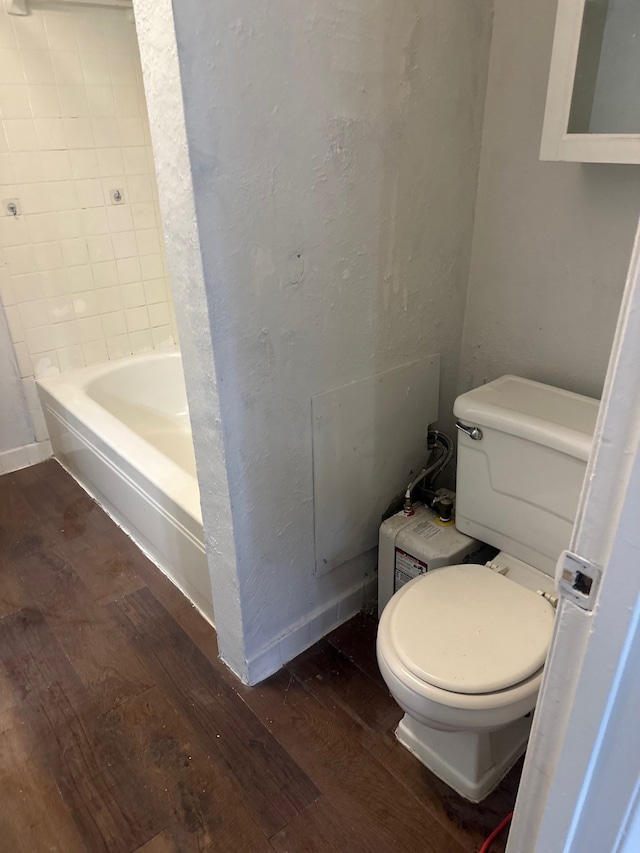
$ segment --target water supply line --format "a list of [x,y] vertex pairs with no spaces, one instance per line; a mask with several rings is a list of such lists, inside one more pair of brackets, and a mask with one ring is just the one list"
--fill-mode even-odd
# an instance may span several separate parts
[[426,465],[414,479],[408,485],[405,492],[403,511],[405,516],[410,516],[414,514],[412,498],[413,491],[418,484],[428,478],[427,486],[431,484],[435,479],[450,462],[453,456],[454,448],[453,442],[447,434],[437,430],[433,430],[428,433],[427,438],[430,451],[429,461],[436,451],[440,449],[440,455],[434,462]]

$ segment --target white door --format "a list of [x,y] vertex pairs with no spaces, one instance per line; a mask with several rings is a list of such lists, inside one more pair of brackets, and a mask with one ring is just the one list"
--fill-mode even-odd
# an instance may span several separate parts
[[639,225],[604,390],[594,442],[570,550],[603,571],[594,605],[586,611],[565,597],[560,601],[552,645],[535,717],[506,853],[629,853],[640,850],[640,340],[640,229]]

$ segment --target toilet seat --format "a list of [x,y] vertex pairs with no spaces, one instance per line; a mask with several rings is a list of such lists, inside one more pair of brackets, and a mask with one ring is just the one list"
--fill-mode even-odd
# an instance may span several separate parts
[[543,597],[482,565],[466,564],[450,566],[428,572],[403,587],[386,606],[384,615],[386,656],[396,658],[409,681],[449,693],[477,696],[504,691],[535,677],[544,666],[554,621],[554,608]]

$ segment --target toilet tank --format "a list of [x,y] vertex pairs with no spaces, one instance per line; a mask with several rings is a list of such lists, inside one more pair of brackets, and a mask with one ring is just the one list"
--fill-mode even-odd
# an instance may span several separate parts
[[598,412],[599,401],[519,377],[507,375],[458,397],[454,405],[454,414],[463,427],[478,427],[482,437],[475,439],[458,429],[456,525],[461,532],[485,542],[553,576],[558,556],[569,544]]

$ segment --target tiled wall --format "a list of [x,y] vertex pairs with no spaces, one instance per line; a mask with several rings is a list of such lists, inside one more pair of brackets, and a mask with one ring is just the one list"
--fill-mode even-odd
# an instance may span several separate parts
[[[124,10],[65,5],[32,10],[28,17],[10,16],[0,10],[0,179],[1,183],[0,240],[4,263],[0,269],[0,292],[39,441],[47,437],[35,394],[34,377],[67,370],[173,344],[176,337],[135,28]],[[20,215],[5,215],[4,200],[18,199]],[[125,203],[112,204],[111,192],[119,189]]]

